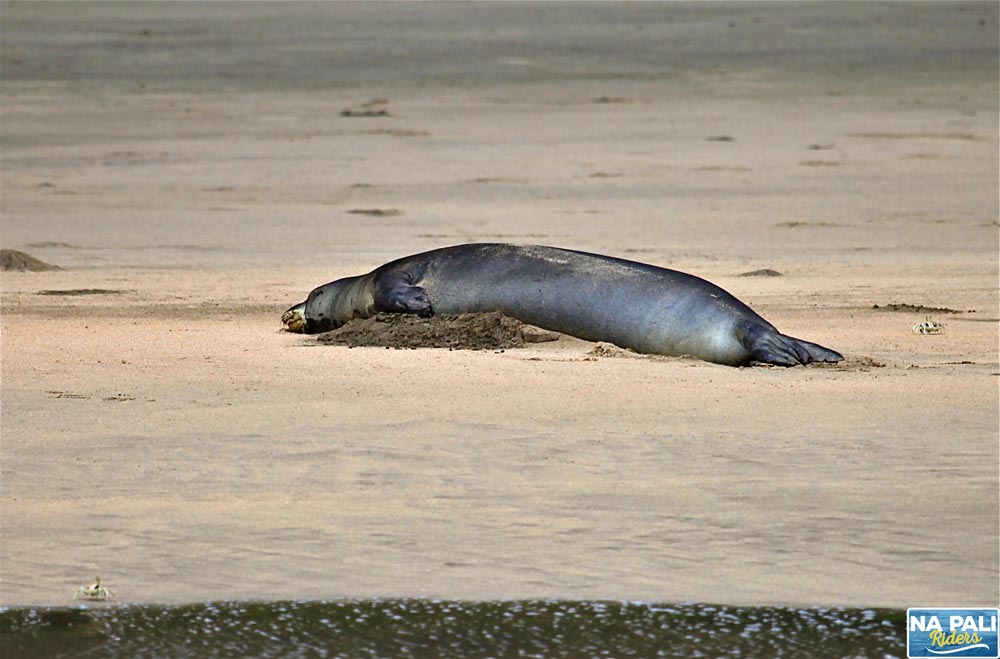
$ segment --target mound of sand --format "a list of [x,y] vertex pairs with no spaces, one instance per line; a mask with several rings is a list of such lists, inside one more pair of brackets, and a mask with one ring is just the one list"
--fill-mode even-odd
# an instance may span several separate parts
[[333,331],[326,333],[319,337],[319,342],[350,347],[368,346],[400,348],[441,348],[475,350],[491,350],[523,347],[525,344],[557,340],[558,334],[541,330],[498,312],[477,314],[442,315],[426,318],[405,314],[379,314],[369,319],[356,319]]

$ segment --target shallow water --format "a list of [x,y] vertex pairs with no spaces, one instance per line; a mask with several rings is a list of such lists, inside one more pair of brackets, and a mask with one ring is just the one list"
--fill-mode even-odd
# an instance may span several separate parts
[[642,3],[632,6],[593,2],[519,5],[495,3],[466,6],[460,3],[371,5],[365,3],[226,5],[147,4],[127,8],[96,4],[9,3],[5,8],[4,82],[68,81],[87,85],[122,84],[137,90],[299,89],[442,83],[466,85],[559,81],[570,79],[684,81],[689,73],[752,74],[780,68],[785,84],[792,76],[804,84],[825,84],[833,78],[856,88],[881,86],[944,72],[992,74],[994,3],[887,3],[804,3],[793,7],[755,3]]
[[0,655],[7,657],[352,657],[481,657],[815,657],[888,658],[905,656],[902,611],[879,609],[743,607],[696,604],[667,605],[650,603],[549,600],[477,602],[410,599],[252,602],[223,602],[175,606],[138,605],[65,608],[21,608],[0,610]]

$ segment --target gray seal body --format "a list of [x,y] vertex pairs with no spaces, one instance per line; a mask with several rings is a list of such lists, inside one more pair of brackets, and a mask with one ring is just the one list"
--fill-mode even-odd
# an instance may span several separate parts
[[783,334],[734,296],[706,280],[681,272],[612,257],[552,247],[485,243],[443,248],[395,260],[364,275],[337,280],[314,289],[306,301],[287,310],[282,318],[288,331],[312,334],[332,330],[355,318],[367,318],[379,312],[412,313],[423,316],[498,311],[532,325],[592,341],[604,341],[639,352],[673,356],[690,356],[711,362],[736,366],[755,362],[787,366],[816,362],[837,362],[844,358],[839,353]]

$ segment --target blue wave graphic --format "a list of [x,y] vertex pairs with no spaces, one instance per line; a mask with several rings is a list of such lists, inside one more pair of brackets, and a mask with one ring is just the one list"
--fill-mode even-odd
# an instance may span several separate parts
[[971,645],[952,649],[939,651],[929,648],[928,649],[929,652],[940,655],[948,655],[980,648],[985,649],[990,649],[987,644],[980,643],[980,644]]

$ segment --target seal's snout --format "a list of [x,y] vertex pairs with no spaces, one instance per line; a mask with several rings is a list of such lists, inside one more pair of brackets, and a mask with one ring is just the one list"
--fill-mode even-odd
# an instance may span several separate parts
[[305,301],[287,310],[282,316],[283,330],[295,333],[304,333],[306,324],[304,311],[305,305]]

